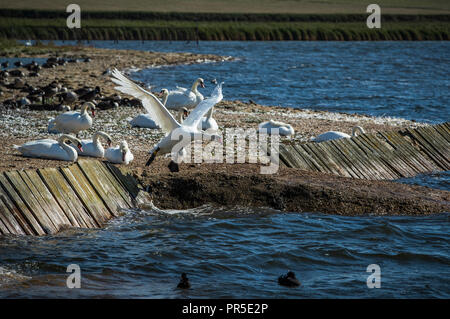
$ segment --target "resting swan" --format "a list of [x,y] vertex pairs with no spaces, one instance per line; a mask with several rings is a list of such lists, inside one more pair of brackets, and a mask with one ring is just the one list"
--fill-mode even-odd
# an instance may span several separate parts
[[76,161],[78,157],[78,154],[74,147],[67,144],[66,145],[66,141],[71,141],[82,153],[82,144],[80,140],[74,137],[69,135],[64,134],[59,137],[57,141],[52,139],[44,139],[33,141],[27,142],[20,146],[14,145],[14,148],[21,152],[23,156],[30,157],[61,160],[68,161]]
[[177,90],[171,91],[169,93],[167,101],[164,105],[169,109],[179,109],[183,107],[189,108],[193,108],[197,106],[204,98],[202,94],[197,90],[198,85],[205,89],[204,80],[201,78],[197,78],[199,79],[195,80],[190,90],[181,87],[177,87]]
[[212,117],[214,107],[212,107],[208,112],[206,116],[201,118],[203,119],[199,122],[198,127],[199,130],[215,132],[218,131],[219,128],[217,123],[215,119],[213,118]]
[[284,136],[294,135],[294,131],[293,127],[289,124],[277,121],[271,120],[270,121],[264,122],[259,124],[258,129],[259,132],[264,129],[267,129],[267,134],[271,135],[272,129],[279,129],[279,135]]
[[63,133],[73,133],[77,135],[80,131],[89,129],[92,125],[92,119],[87,112],[88,107],[92,110],[92,116],[95,117],[95,105],[91,102],[87,102],[82,105],[80,112],[76,111],[71,111],[58,115],[55,119],[55,129]]
[[134,158],[134,156],[129,149],[126,141],[122,141],[119,146],[107,148],[105,152],[105,157],[108,161],[112,163],[123,164],[128,165]]
[[337,131],[329,131],[321,134],[312,140],[317,143],[321,142],[338,139],[355,137],[358,135],[357,132],[361,133],[359,134],[363,134],[365,133],[364,129],[360,126],[354,126],[352,130],[352,134],[351,136],[345,133]]
[[112,142],[111,137],[106,133],[101,131],[97,131],[93,136],[92,140],[83,140],[81,141],[83,146],[83,151],[78,151],[78,154],[82,156],[87,156],[100,158],[104,157],[105,151],[104,147],[100,141],[100,137],[102,137],[107,140],[108,147],[110,147]]
[[120,86],[114,87],[121,92],[130,95],[141,100],[144,107],[151,116],[166,134],[155,147],[150,150],[151,155],[145,166],[150,165],[157,155],[161,155],[169,153],[173,154],[172,160],[169,165],[170,171],[179,171],[178,163],[184,148],[191,145],[192,139],[199,139],[203,140],[204,137],[221,142],[221,136],[209,134],[198,130],[198,124],[202,118],[214,105],[223,99],[221,83],[214,90],[210,98],[202,101],[190,114],[183,123],[179,123],[157,97],[128,79],[115,69],[112,74],[113,76],[112,81]]

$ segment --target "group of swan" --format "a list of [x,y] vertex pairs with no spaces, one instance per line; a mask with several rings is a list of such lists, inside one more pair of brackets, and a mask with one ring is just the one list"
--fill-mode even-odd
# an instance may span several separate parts
[[[150,151],[150,157],[145,166],[147,166],[159,155],[175,153],[168,167],[173,171],[179,171],[178,163],[187,154],[185,149],[193,139],[202,139],[217,140],[221,142],[221,137],[215,133],[219,128],[217,123],[213,116],[214,105],[222,100],[222,84],[217,85],[210,98],[204,99],[203,95],[197,90],[198,86],[205,87],[203,79],[199,78],[195,81],[190,90],[179,87],[175,91],[161,90],[161,101],[153,94],[147,91],[126,77],[115,68],[112,72],[112,81],[118,85],[115,89],[141,100],[147,114],[140,114],[130,121],[131,126],[160,129],[166,134]],[[100,131],[95,133],[92,140],[78,140],[79,132],[91,128],[95,111],[95,105],[91,102],[86,102],[82,106],[80,111],[69,111],[61,114],[49,121],[48,132],[62,133],[58,140],[44,139],[28,142],[20,146],[13,146],[25,156],[72,161],[76,161],[79,156],[88,156],[100,158],[106,158],[109,162],[129,164],[134,158],[126,141],[122,141],[119,146],[111,147],[112,139],[108,134]],[[273,120],[258,124],[258,131],[270,134],[276,129],[281,136],[289,136],[295,133],[293,127],[289,124]],[[346,133],[330,131],[317,136],[313,141],[320,142],[342,138],[352,137]],[[352,131],[352,136],[357,136],[357,132],[365,133],[362,127],[356,125]],[[104,138],[108,145],[106,151],[99,139]],[[169,109],[178,111],[177,119],[169,111]],[[189,136],[191,139],[180,139],[181,136]],[[92,117],[87,113],[88,109],[92,111]],[[174,145],[178,147],[177,151],[173,152]],[[188,109],[195,108],[189,113]],[[76,137],[69,135],[73,133]]]
[[[111,163],[128,164],[135,158],[129,149],[126,141],[122,141],[119,147],[111,147],[112,141],[111,137],[105,132],[99,131],[94,134],[92,140],[82,140],[67,134],[62,134],[57,140],[49,139],[44,139],[27,142],[20,146],[14,145],[14,148],[21,152],[23,156],[29,157],[60,160],[76,162],[79,156],[86,156],[98,158],[104,158]],[[100,140],[100,136],[107,141],[108,148],[105,150]]]
[[[179,148],[170,162],[169,167],[172,171],[179,171],[178,165],[184,154],[184,148],[189,145],[193,139],[202,139],[205,137],[211,140],[217,140],[221,142],[221,137],[217,135],[208,133],[203,131],[198,128],[203,116],[216,104],[222,100],[222,84],[217,85],[210,98],[202,100],[182,123],[176,120],[163,103],[155,96],[127,78],[115,68],[112,73],[112,81],[118,85],[115,89],[123,93],[128,94],[136,98],[141,100],[144,107],[150,116],[166,135],[149,151],[151,155],[145,166],[149,166],[156,156],[171,153],[175,145]],[[191,138],[181,138],[186,136]]]
[[[122,164],[127,164],[135,158],[129,149],[126,141],[122,141],[119,147],[111,147],[112,139],[107,133],[100,131],[96,132],[91,140],[82,140],[67,134],[74,134],[77,136],[80,131],[86,130],[92,127],[92,118],[87,111],[88,109],[92,110],[92,116],[95,117],[95,105],[91,102],[85,102],[82,106],[80,111],[70,111],[60,114],[56,118],[49,121],[48,129],[49,133],[63,133],[57,140],[49,139],[44,139],[27,142],[20,146],[13,146],[25,156],[32,157],[70,161],[76,161],[79,156],[87,156],[99,158],[106,158],[109,162]],[[100,137],[104,138],[109,148],[105,150],[100,140]],[[66,141],[72,143],[67,145]],[[75,144],[78,148],[74,148]]]
[[[152,119],[150,114],[146,113],[147,114],[141,114],[132,119],[130,123],[133,127],[137,127],[155,129],[160,129],[156,122]],[[201,120],[198,125],[199,130],[214,132],[218,131],[219,127],[215,119],[212,117],[213,113],[213,107],[207,113]],[[187,107],[179,104],[177,108],[172,107],[172,109],[178,110],[178,115],[176,119],[181,124],[189,114]],[[162,89],[160,93],[161,95],[161,104],[170,109],[167,105],[170,92],[166,89]],[[197,91],[196,87],[196,83],[203,83],[203,80],[199,77],[194,84],[191,90],[195,90],[196,94],[200,95],[199,102],[203,101],[203,96]],[[187,103],[183,105],[190,105]]]

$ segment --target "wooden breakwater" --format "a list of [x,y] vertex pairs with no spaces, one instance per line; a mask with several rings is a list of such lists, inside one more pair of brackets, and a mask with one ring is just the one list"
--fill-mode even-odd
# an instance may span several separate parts
[[23,170],[0,173],[0,234],[37,235],[53,234],[67,227],[92,228],[100,228],[110,219],[119,215],[121,209],[133,208],[148,201],[149,197],[129,171],[97,160],[86,160],[80,159],[77,163],[64,167]]
[[297,168],[355,178],[372,180],[393,179],[416,176],[417,174],[450,170],[450,121],[442,124],[416,128],[409,128],[397,131],[383,132],[378,132],[374,134],[362,134],[356,137],[340,139],[318,143],[312,142],[300,144],[281,144],[279,152],[280,156],[280,162],[289,167]]

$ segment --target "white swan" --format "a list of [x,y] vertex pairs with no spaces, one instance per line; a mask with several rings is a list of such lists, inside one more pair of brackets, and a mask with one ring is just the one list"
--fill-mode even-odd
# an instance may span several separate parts
[[271,120],[270,121],[264,122],[259,124],[258,129],[259,132],[264,129],[266,129],[267,134],[271,134],[273,128],[274,129],[279,129],[279,135],[284,136],[294,135],[294,131],[293,127],[289,124],[277,121]]
[[[133,127],[137,127],[154,129],[158,129],[160,128],[156,123],[151,117],[150,114],[146,113],[147,114],[141,114],[137,116],[130,121],[130,123]],[[188,110],[184,107],[179,109],[179,113],[178,114],[177,119],[181,124],[188,115]],[[161,92],[162,96],[162,103],[164,106],[167,101],[168,91],[167,89],[163,89]]]
[[83,152],[81,141],[78,139],[69,135],[64,134],[59,137],[57,141],[52,139],[44,139],[33,141],[27,142],[20,146],[14,145],[14,148],[21,152],[23,156],[30,157],[40,158],[61,160],[68,161],[76,161],[78,157],[78,154],[74,147],[73,147],[65,143],[69,141],[76,145],[79,150]]
[[47,130],[49,134],[59,134],[62,133],[58,131],[55,127],[55,118],[50,118],[48,121],[48,126]]
[[[146,114],[141,114],[137,116],[130,121],[131,126],[133,127],[137,127],[154,129],[158,129],[160,128],[150,116],[147,112]],[[161,95],[163,105],[165,105],[166,104],[169,92],[167,89],[162,89],[160,93]]]
[[170,171],[179,171],[178,164],[184,148],[189,145],[193,139],[202,139],[203,136],[212,140],[219,140],[221,143],[221,137],[217,135],[212,135],[198,130],[198,124],[203,116],[217,103],[222,100],[222,84],[217,85],[210,98],[204,100],[194,109],[183,123],[179,123],[162,103],[152,93],[148,92],[124,76],[118,70],[114,69],[112,81],[120,86],[114,87],[121,92],[132,96],[141,100],[144,107],[151,116],[166,134],[155,147],[150,150],[151,156],[145,166],[151,165],[150,164],[158,154],[164,154],[171,153],[175,156],[169,165]]
[[352,134],[351,136],[345,133],[337,131],[329,131],[321,134],[314,138],[313,141],[318,143],[321,142],[338,139],[345,138],[349,138],[354,137],[358,135],[357,132],[361,133],[359,134],[363,134],[365,133],[364,129],[360,126],[356,126],[352,128]]
[[128,165],[134,158],[134,156],[129,149],[128,145],[126,141],[122,141],[119,146],[113,147],[111,147],[105,150],[105,157],[108,161],[112,163],[123,164]]
[[189,108],[193,108],[197,106],[204,98],[202,94],[197,90],[198,85],[205,89],[204,80],[201,78],[197,78],[194,82],[190,90],[181,87],[177,87],[177,90],[170,91],[168,97],[167,101],[164,105],[169,109],[179,109],[183,107]]
[[79,155],[83,156],[87,156],[100,158],[104,157],[105,151],[104,147],[100,141],[100,137],[102,137],[107,140],[108,147],[110,147],[112,142],[112,140],[110,136],[106,133],[101,131],[97,131],[93,136],[92,140],[81,140],[81,142],[83,146],[83,150],[82,152],[77,150]]
[[87,112],[88,107],[92,110],[92,116],[95,116],[95,105],[91,102],[87,102],[82,105],[80,112],[76,111],[71,111],[58,115],[55,119],[55,129],[63,133],[71,133],[78,134],[80,131],[89,129],[92,125],[92,119]]
[[202,118],[198,125],[198,129],[200,130],[213,132],[217,132],[219,127],[215,119],[213,118],[212,117],[214,107],[212,107],[208,112],[206,116],[202,117]]
[[[48,127],[47,129],[48,133],[53,134],[60,134],[61,132],[56,129],[55,124],[55,118],[49,118],[48,123]],[[65,105],[60,109],[63,111],[70,111],[72,107]]]

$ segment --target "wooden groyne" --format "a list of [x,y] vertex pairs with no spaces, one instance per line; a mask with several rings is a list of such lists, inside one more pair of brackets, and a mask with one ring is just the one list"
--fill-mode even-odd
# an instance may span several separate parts
[[289,167],[321,172],[360,179],[378,180],[387,179],[395,179],[415,176],[421,173],[426,173],[450,170],[450,122],[442,124],[416,128],[409,128],[397,131],[383,132],[372,134],[365,134],[347,139],[346,138],[318,143],[312,142],[300,144],[280,144],[280,162]]
[[37,235],[52,234],[69,227],[90,228],[100,228],[111,218],[119,215],[121,209],[133,208],[149,200],[147,192],[142,191],[142,187],[130,173],[124,169],[96,160],[87,160],[81,159],[76,163],[62,168],[47,168],[5,172],[0,174],[0,234]]

